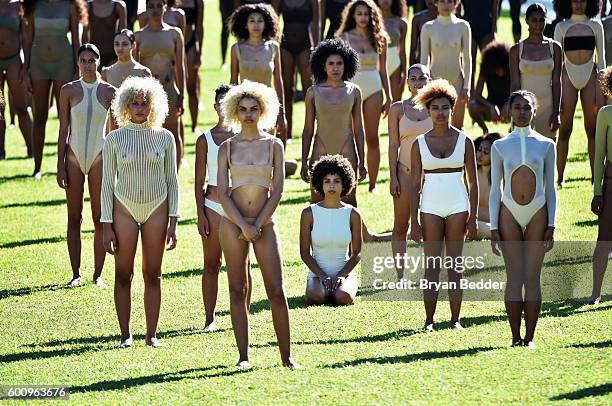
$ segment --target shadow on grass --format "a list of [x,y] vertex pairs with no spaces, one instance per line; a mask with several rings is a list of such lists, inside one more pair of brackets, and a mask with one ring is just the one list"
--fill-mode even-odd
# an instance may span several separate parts
[[588,227],[597,226],[598,224],[598,220],[596,219],[592,219],[594,220],[588,220],[575,222],[574,225],[578,226],[579,227]]
[[568,347],[577,348],[605,348],[612,347],[612,340],[608,340],[606,341],[587,343],[583,343],[573,344]]
[[284,199],[280,202],[280,205],[290,205],[301,204],[305,204],[310,202],[310,194],[306,195],[303,195],[296,197]]
[[[54,237],[50,237],[35,239],[28,240],[16,241],[0,244],[0,249],[7,249],[40,244],[52,243],[56,243],[66,241],[66,236],[56,236]],[[93,230],[83,230],[81,234],[93,234]]]
[[582,152],[573,154],[568,158],[567,162],[584,162],[588,161],[589,157],[588,153],[586,152]]
[[197,218],[185,218],[187,219],[182,219],[177,222],[178,225],[180,226],[197,224]]
[[612,392],[612,383],[607,383],[601,385],[585,388],[579,390],[558,395],[554,397],[550,398],[550,400],[576,400],[596,396],[602,396]]
[[[31,160],[34,158],[23,155],[21,156],[14,156],[6,157],[5,160],[8,161],[27,160]],[[44,157],[56,156],[57,155],[56,152],[46,152],[48,153],[44,153],[43,156]]]
[[91,392],[100,392],[110,390],[118,390],[132,388],[145,385],[181,381],[187,379],[193,380],[235,375],[252,371],[248,369],[239,369],[225,365],[216,365],[208,367],[187,369],[179,371],[138,377],[132,377],[116,380],[109,380],[97,382],[88,385],[80,386],[76,386],[68,388],[69,394]]
[[[16,180],[33,179],[31,175],[32,174],[20,174],[18,175],[4,176],[0,176],[0,184],[3,183]],[[53,172],[46,172],[41,175],[45,177],[52,175],[57,175]]]
[[363,358],[326,365],[322,366],[326,368],[341,368],[351,366],[358,366],[364,364],[386,364],[409,363],[424,360],[431,360],[443,358],[453,358],[474,355],[483,352],[491,351],[498,349],[495,347],[477,347],[475,348],[464,349],[452,351],[431,351],[413,354],[408,354],[400,356],[379,357]]
[[[61,206],[66,204],[66,200],[65,198],[59,199],[44,201],[21,202],[2,205],[0,205],[0,209],[5,208],[9,208],[32,207],[42,207]],[[85,196],[84,202],[90,202],[90,198]]]
[[11,289],[4,289],[0,290],[0,300],[11,297],[19,297],[42,291],[53,291],[62,289],[66,286],[55,284],[57,285],[48,285],[40,286],[26,287]]
[[583,182],[587,181],[590,182],[592,178],[588,177],[576,177],[574,178],[569,178],[564,180],[564,184],[565,183]]

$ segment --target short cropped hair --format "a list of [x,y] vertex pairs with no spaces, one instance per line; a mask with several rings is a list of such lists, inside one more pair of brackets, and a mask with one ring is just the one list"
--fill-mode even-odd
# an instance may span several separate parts
[[263,16],[264,22],[264,29],[262,33],[262,38],[265,40],[278,40],[279,30],[279,18],[273,7],[267,4],[261,3],[255,4],[246,4],[241,6],[235,10],[228,20],[228,30],[239,39],[245,40],[249,38],[249,34],[247,26],[248,17],[255,12]]
[[517,97],[521,97],[527,100],[533,101],[532,102],[535,108],[537,108],[538,104],[537,98],[533,92],[526,90],[517,90],[519,91],[512,92],[509,97],[508,101],[508,105],[511,106],[514,101]]
[[129,106],[136,96],[143,95],[149,102],[151,106],[151,111],[147,120],[147,127],[152,128],[157,127],[161,127],[168,114],[169,109],[167,96],[162,86],[157,79],[149,77],[145,78],[132,76],[127,78],[121,85],[117,91],[111,105],[113,115],[119,126],[124,126],[131,121]]
[[342,155],[337,154],[335,155],[325,155],[315,162],[312,169],[311,182],[313,189],[322,196],[324,196],[323,185],[323,181],[326,176],[331,174],[340,176],[342,183],[343,189],[341,193],[341,197],[348,195],[352,191],[356,184],[356,176],[350,161]]
[[214,97],[215,103],[216,103],[220,102],[223,96],[231,89],[231,85],[225,84],[220,84],[215,90],[215,99]]
[[245,80],[242,84],[232,87],[223,98],[221,106],[224,118],[224,125],[233,132],[238,133],[241,131],[241,124],[238,117],[238,105],[243,98],[250,98],[258,102],[261,110],[261,113],[258,125],[259,130],[267,130],[273,128],[276,122],[280,106],[276,92],[266,85],[256,82]]
[[325,70],[325,64],[330,55],[338,55],[344,60],[344,70],[342,80],[351,80],[355,75],[359,69],[359,57],[357,53],[348,43],[341,39],[335,38],[322,41],[313,51],[310,58],[310,64],[311,70],[315,83],[321,83],[327,80],[327,74]]
[[457,98],[457,93],[454,87],[446,79],[437,79],[430,82],[418,91],[415,101],[420,108],[425,108],[428,110],[433,100],[439,98],[446,98],[450,103],[452,108],[454,108]]

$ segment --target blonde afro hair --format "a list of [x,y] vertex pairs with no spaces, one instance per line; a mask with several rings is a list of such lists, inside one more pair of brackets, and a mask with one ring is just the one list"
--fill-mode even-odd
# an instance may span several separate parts
[[424,108],[428,110],[432,101],[439,98],[448,98],[452,108],[454,108],[457,98],[457,93],[453,85],[451,85],[446,79],[437,79],[430,82],[418,91],[415,101],[419,108]]
[[129,106],[136,96],[142,95],[150,102],[151,110],[146,123],[148,128],[161,127],[168,114],[169,109],[167,94],[158,80],[154,78],[127,77],[117,91],[111,105],[113,115],[119,126],[124,126],[131,121]]
[[232,87],[222,99],[221,106],[224,118],[224,125],[234,132],[237,133],[241,131],[241,124],[238,115],[238,105],[243,98],[249,98],[257,101],[260,107],[261,111],[258,127],[261,130],[267,130],[273,128],[276,123],[280,105],[275,91],[266,85],[256,82],[245,80],[242,84]]

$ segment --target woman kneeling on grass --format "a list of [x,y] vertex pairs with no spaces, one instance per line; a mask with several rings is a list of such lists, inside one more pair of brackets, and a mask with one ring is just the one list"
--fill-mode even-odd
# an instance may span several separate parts
[[[218,156],[217,191],[224,213],[219,225],[219,236],[221,248],[226,261],[230,295],[230,311],[233,329],[239,352],[238,368],[250,367],[249,354],[248,294],[250,287],[248,281],[248,266],[249,246],[252,244],[263,278],[272,313],[272,317],[283,365],[293,369],[299,366],[291,359],[290,346],[290,333],[288,307],[283,285],[279,238],[273,215],[282,196],[285,172],[283,142],[264,131],[274,127],[280,105],[273,89],[262,84],[245,80],[243,83],[230,89],[221,102],[225,126],[236,134],[220,146]],[[228,185],[231,177],[231,191]]]
[[356,208],[341,201],[342,197],[351,192],[355,185],[355,173],[349,160],[339,155],[325,155],[314,164],[311,179],[313,189],[324,197],[323,201],[311,205],[302,211],[300,230],[300,248],[301,258],[310,270],[307,280],[306,297],[309,304],[327,304],[348,305],[353,303],[357,292],[358,284],[354,269],[361,258],[361,217]]
[[168,100],[160,83],[156,79],[131,77],[123,82],[112,103],[113,115],[120,128],[108,134],[103,147],[103,172],[101,196],[101,220],[103,224],[103,239],[105,250],[115,256],[115,279],[114,298],[121,331],[120,348],[130,347],[133,341],[129,326],[131,305],[131,286],[134,270],[134,259],[140,230],[142,242],[142,262],[144,281],[144,306],[146,318],[146,329],[145,344],[154,347],[162,346],[156,339],[156,333],[161,301],[161,266],[165,243],[170,251],[177,245],[176,225],[179,214],[179,199],[175,141],[171,132],[161,127],[168,113]]

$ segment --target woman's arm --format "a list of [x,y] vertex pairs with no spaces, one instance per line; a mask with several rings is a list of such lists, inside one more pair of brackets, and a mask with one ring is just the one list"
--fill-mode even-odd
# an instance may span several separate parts
[[165,130],[167,137],[166,151],[164,159],[164,166],[165,178],[167,186],[168,213],[169,217],[174,218],[180,217],[179,202],[179,187],[176,157],[176,146],[174,137],[170,131]]
[[420,38],[420,63],[431,68],[429,64],[430,50],[430,38],[429,29],[430,25],[426,22],[421,29]]
[[490,231],[498,231],[499,216],[501,205],[501,183],[503,176],[503,159],[499,151],[498,151],[496,143],[493,143],[490,150],[491,160],[491,170],[490,168],[491,181],[489,197],[489,209]]
[[228,159],[228,145],[230,141],[226,140],[219,148],[218,157],[217,186],[217,190],[220,202],[228,219],[242,230],[248,227],[249,225],[244,219],[242,215],[231,198],[229,192],[229,183],[228,172],[229,168]]
[[312,209],[308,207],[301,212],[300,227],[300,256],[305,265],[320,279],[325,279],[327,276],[313,257],[311,251],[311,234],[313,223]]
[[468,238],[471,239],[475,237],[476,233],[476,224],[479,199],[479,190],[478,179],[476,171],[476,163],[474,145],[472,140],[467,136],[465,142],[465,168],[468,187],[468,192],[470,209],[467,221],[467,226]]
[[379,59],[378,63],[379,67],[379,73],[381,78],[384,94],[385,92],[385,99],[383,107],[383,116],[389,115],[388,114],[392,99],[390,88],[389,76],[387,72],[386,59],[387,61],[387,53],[388,45],[385,39],[384,44],[382,51],[379,55]]
[[58,185],[62,188],[66,188],[68,185],[68,179],[66,175],[65,163],[66,153],[66,148],[70,127],[70,99],[72,87],[70,83],[63,85],[60,91],[60,99],[59,104],[60,112],[59,116],[60,122],[58,141],[57,177]]
[[236,44],[232,45],[230,55],[231,53],[230,72],[231,72],[230,83],[232,85],[238,85],[239,69],[239,43],[234,43]]
[[273,162],[273,174],[271,191],[269,197],[257,217],[253,225],[258,229],[261,229],[266,222],[271,218],[281,199],[284,187],[285,171],[284,148],[282,142],[277,138],[275,137],[273,151],[274,155]]
[[413,17],[411,24],[411,33],[410,48],[409,61],[410,65],[416,64],[419,60],[419,56],[418,53],[420,38],[418,24],[418,18]]
[[397,169],[400,144],[399,126],[399,122],[402,105],[402,100],[393,104],[390,110],[388,121],[388,125],[389,143],[388,154],[390,174],[391,194],[398,197],[400,192],[399,187],[399,183],[397,173]]
[[286,141],[286,124],[287,126],[285,115],[285,102],[283,82],[282,78],[281,55],[280,47],[277,42],[273,42],[273,46],[275,50],[274,57],[274,85],[280,105],[280,107],[277,121],[280,125],[280,136],[283,141],[283,145]]
[[306,92],[305,101],[305,120],[302,134],[301,173],[301,177],[305,182],[309,182],[308,176],[308,161],[310,154],[315,125],[315,116],[316,116],[314,100],[314,89],[312,85]]
[[[74,63],[76,66],[78,59],[78,50],[81,45],[79,34],[79,24],[80,22],[79,13],[74,3],[71,3],[70,14],[70,29],[71,37],[73,52]],[[76,72],[74,76],[78,77],[78,72]]]
[[563,62],[562,47],[558,44],[554,42],[553,47],[554,68],[552,74],[552,99],[553,108],[549,125],[552,131],[556,131],[559,127],[560,123],[559,114],[560,116],[561,94],[562,94],[561,83],[562,68]]
[[407,21],[403,18],[399,20],[401,20],[400,27],[401,33],[398,48],[399,46],[400,66],[400,75],[402,87],[405,83],[406,77],[407,64],[406,47],[406,41],[408,25]]
[[410,214],[412,229],[416,232],[415,235],[411,232],[411,237],[419,243],[422,237],[420,230],[420,225],[418,217],[420,197],[422,186],[422,166],[419,143],[416,139],[412,144],[411,153],[411,161],[410,180],[411,184],[410,203]]
[[510,91],[513,92],[519,90],[521,85],[521,79],[519,67],[519,44],[514,44],[511,48],[509,52],[509,66],[510,78],[511,82]]
[[197,10],[198,8],[198,15],[197,15],[195,31],[196,38],[200,47],[199,49],[196,49],[197,55],[197,65],[200,66],[201,62],[201,53],[203,44],[204,32],[204,27],[203,25],[205,9],[205,4],[203,0],[195,0],[198,5]]
[[597,114],[596,126],[595,145],[593,180],[594,190],[594,196],[602,196],[602,185],[605,169],[607,142],[607,135],[609,126],[607,117],[612,111],[610,107],[602,107]]
[[603,26],[601,22],[597,20],[591,20],[592,24],[594,24],[593,30],[595,35],[596,43],[596,56],[597,72],[601,71],[606,68],[605,50],[605,46],[604,33]]
[[354,269],[361,259],[361,253],[362,237],[361,233],[362,225],[362,219],[356,208],[352,208],[350,219],[351,236],[352,236],[350,248],[351,252],[351,256],[340,271],[338,272],[337,277],[347,277]]
[[101,188],[101,215],[100,222],[105,223],[113,223],[113,208],[114,200],[115,178],[117,170],[117,165],[114,141],[114,132],[112,132],[107,135],[103,145],[103,172]]
[[545,187],[545,194],[548,216],[548,228],[554,228],[556,223],[556,209],[557,201],[555,180],[556,164],[556,150],[554,142],[550,142],[545,156],[544,165]]
[[117,8],[118,19],[117,32],[123,29],[127,28],[127,10],[126,5],[123,1],[119,0],[120,1],[116,1],[115,7]]
[[472,37],[470,25],[465,21],[463,21],[463,27],[461,36],[462,48],[462,58],[464,73],[463,90],[467,93],[466,102],[469,98],[469,92],[471,88],[472,72],[472,58],[471,53],[472,41]]
[[358,181],[365,179],[367,172],[365,168],[365,153],[364,146],[365,134],[363,124],[362,99],[361,90],[356,86],[354,90],[355,94],[355,98],[352,110],[352,114],[353,132],[357,151],[358,161]]
[[195,159],[196,157],[195,166],[195,183],[194,187],[198,225],[198,230],[201,236],[206,238],[208,235],[208,226],[204,208],[205,188],[205,184],[207,165],[207,148],[208,150],[207,140],[205,135],[200,135],[196,142]]
[[310,0],[311,4],[312,14],[312,22],[311,27],[313,42],[315,46],[321,42],[322,36],[322,32],[323,28],[321,24],[321,21],[319,17],[320,11],[320,0]]
[[182,32],[178,29],[175,29],[176,34],[175,43],[175,58],[176,62],[175,66],[177,73],[177,84],[179,95],[177,102],[178,115],[182,115],[183,111],[184,90],[186,85],[185,71],[184,54],[184,41]]

